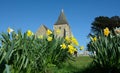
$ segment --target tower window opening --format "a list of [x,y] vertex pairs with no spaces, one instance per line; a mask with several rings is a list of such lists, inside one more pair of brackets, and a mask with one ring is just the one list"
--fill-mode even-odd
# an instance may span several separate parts
[[61,27],[58,28],[61,29]]

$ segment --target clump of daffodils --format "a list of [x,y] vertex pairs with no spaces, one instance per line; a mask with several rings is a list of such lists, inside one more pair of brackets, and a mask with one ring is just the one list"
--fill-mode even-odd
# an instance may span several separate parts
[[78,50],[72,45],[68,45],[68,51],[70,54],[74,54],[75,50],[76,51]]
[[65,39],[66,42],[69,43],[73,44],[74,45],[78,46],[79,44],[76,38],[72,36],[73,37],[70,37],[66,36]]
[[[110,33],[110,32],[109,28],[105,27],[107,28],[103,29],[103,33],[105,37],[106,36],[107,37]],[[92,37],[90,36],[91,41],[93,42],[97,41],[97,38],[96,36]],[[119,32],[120,30],[116,30],[114,31]],[[99,40],[101,38],[99,37],[98,37]]]
[[48,29],[46,33],[47,35],[47,41],[49,41],[49,42],[53,40],[53,37],[50,35],[52,35],[52,31]]
[[[73,37],[69,37],[67,36],[63,39],[65,40],[63,44],[60,45],[61,49],[67,49],[70,54],[74,54],[75,52],[76,50],[77,52],[77,48],[75,48],[79,46],[79,44],[76,38],[72,36]],[[84,48],[80,49],[83,50],[83,49]]]
[[[74,37],[73,36],[71,37],[66,36],[64,39],[64,42],[60,45],[61,49],[67,49],[67,50],[70,54],[74,54],[75,51],[77,51],[76,46],[78,46],[79,45],[77,39]],[[52,31],[48,29],[46,33],[47,37],[46,35],[47,38],[45,39],[49,42],[50,42],[54,39],[53,36],[52,32],[53,33]],[[28,30],[26,33],[27,36],[30,37],[34,34],[33,33],[31,30]],[[14,31],[14,30],[9,27],[8,27],[7,31],[9,34]],[[39,39],[43,39],[45,37],[43,35],[39,35],[38,37]],[[60,34],[60,30],[58,30],[54,31],[58,34]],[[81,51],[83,49],[82,47]]]

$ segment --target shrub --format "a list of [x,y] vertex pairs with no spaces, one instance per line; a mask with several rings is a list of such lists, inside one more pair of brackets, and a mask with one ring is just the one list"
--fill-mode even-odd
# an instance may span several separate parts
[[120,42],[120,36],[118,35],[116,35],[110,32],[108,28],[107,28],[102,32],[101,30],[101,34],[97,36],[93,37],[91,37],[91,41],[88,48],[89,49],[91,53],[91,57],[94,59],[93,62],[96,66],[97,67],[100,69],[101,68],[103,70],[108,71],[105,73],[109,72],[110,73],[114,73],[112,72],[120,70],[120,45],[119,40]]
[[[72,59],[72,54],[73,56],[74,51],[77,51],[75,44],[78,44],[76,39],[74,38],[70,38],[74,40],[73,44],[71,40],[70,42],[67,41],[63,38],[56,38],[56,35],[55,37],[49,29],[47,32],[47,36],[44,36],[40,35],[40,37],[36,37],[29,29],[26,33],[22,34],[21,31],[18,31],[17,33],[10,28],[8,28],[8,33],[2,33],[1,35],[1,39],[2,43],[0,51],[0,72],[6,73],[4,72],[10,73],[8,72],[15,73],[48,73],[49,68],[54,67],[59,67],[60,65],[61,64],[69,59]],[[68,39],[70,39],[69,37]]]

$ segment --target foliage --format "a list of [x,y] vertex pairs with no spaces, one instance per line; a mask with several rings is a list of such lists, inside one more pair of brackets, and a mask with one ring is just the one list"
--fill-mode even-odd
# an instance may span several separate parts
[[[62,45],[64,43],[67,45],[65,46],[72,44],[65,41],[64,38],[56,38],[53,33],[49,31],[49,35],[47,36],[40,37],[40,38],[35,36],[30,30],[23,34],[19,30],[18,33],[14,32],[13,33],[13,30],[7,33],[3,33],[1,34],[1,38],[2,44],[0,50],[0,72],[3,73],[35,73],[47,73],[49,72],[49,68],[54,67],[59,67],[61,64],[69,59],[72,59],[72,56],[73,54],[69,52],[69,48],[67,47],[63,49],[62,48],[60,45]],[[74,49],[77,46],[73,45]],[[73,50],[71,51],[75,51],[77,50]],[[10,27],[9,30],[11,30]],[[52,38],[49,38],[50,37]]]
[[[92,39],[90,43],[89,42],[89,46],[88,48],[91,53],[91,55],[93,59],[93,63],[95,64],[96,68],[100,68],[108,71],[105,73],[113,73],[113,71],[115,71],[120,70],[120,45],[119,40],[120,42],[120,36],[116,34],[117,35],[112,35],[114,34],[107,29],[107,31],[105,31],[105,28],[104,30],[104,34],[101,30],[101,32],[97,37],[96,35],[97,39],[96,41],[92,41]],[[107,36],[105,32],[110,32],[111,33],[107,33]]]
[[91,31],[92,29],[92,33],[89,34],[95,33],[93,34],[99,34],[101,31],[102,30],[106,27],[107,27],[111,30],[115,29],[116,27],[120,27],[120,17],[118,16],[114,16],[110,18],[111,17],[103,16],[98,16],[100,17],[96,17],[92,24]]

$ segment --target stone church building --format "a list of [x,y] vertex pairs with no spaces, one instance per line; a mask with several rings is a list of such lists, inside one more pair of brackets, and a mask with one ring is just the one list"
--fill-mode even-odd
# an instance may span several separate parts
[[[54,29],[53,30],[54,34],[58,36],[59,37],[67,37],[65,36],[71,37],[72,35],[71,28],[70,30],[70,25],[68,23],[63,10],[62,10],[59,16],[57,21],[53,26]],[[48,28],[44,25],[41,25],[39,29],[37,30],[36,35],[36,36],[45,35],[46,35],[46,31],[50,28]],[[60,30],[60,34],[56,34],[54,31],[56,30]]]

